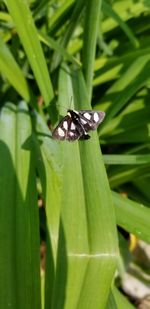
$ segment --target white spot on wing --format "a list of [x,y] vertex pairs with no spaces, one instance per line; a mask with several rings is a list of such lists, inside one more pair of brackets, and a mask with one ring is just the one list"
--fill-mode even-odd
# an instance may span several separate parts
[[60,137],[64,137],[65,135],[64,131],[59,127],[58,129],[58,133]]
[[99,117],[98,113],[95,112],[94,114],[94,118],[93,116],[95,122],[98,122],[99,121]]
[[82,124],[86,124],[87,122],[83,119],[82,118],[80,119]]
[[84,112],[84,117],[89,120],[91,119],[91,115],[87,112],[85,114]]
[[67,130],[68,129],[68,125],[67,121],[64,121],[63,124],[64,129]]
[[74,134],[73,132],[69,132],[69,134],[71,137],[75,135]]
[[72,121],[71,124],[70,128],[71,130],[75,130],[75,128],[76,128],[74,123]]

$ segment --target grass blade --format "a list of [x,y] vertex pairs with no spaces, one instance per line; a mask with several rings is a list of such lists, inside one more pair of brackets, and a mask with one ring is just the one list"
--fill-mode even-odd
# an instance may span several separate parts
[[149,221],[150,215],[150,209],[141,204],[135,202],[123,197],[120,195],[114,192],[112,192],[113,199],[115,207],[116,218],[117,224],[129,232],[135,235],[140,239],[142,239],[147,242],[150,243],[150,232],[149,234],[150,226],[150,219]]
[[41,46],[38,37],[37,33],[31,13],[26,2],[27,1],[12,0],[8,0],[6,1],[8,9],[12,17],[18,32],[19,36],[24,48],[35,76],[38,85],[45,102],[46,106],[47,105],[52,101],[53,97],[53,90],[51,82],[46,64]]
[[68,14],[70,14],[70,10],[74,4],[75,2],[75,0],[66,0],[55,12],[52,16],[49,22],[50,30],[50,34],[56,33],[56,32],[60,30],[60,28],[65,24],[63,23],[67,21]]
[[61,154],[61,150],[58,144],[53,140],[52,140],[50,132],[45,123],[43,119],[36,113],[35,121],[36,125],[35,129],[36,129],[38,141],[35,136],[35,145],[36,149],[37,157],[36,163],[41,182],[44,201],[45,203],[47,219],[47,224],[49,232],[49,235],[51,239],[51,243],[54,259],[55,260],[56,258],[58,235],[60,208],[61,189],[62,183],[62,168],[61,166],[62,162]]
[[115,287],[113,287],[112,292],[117,305],[117,308],[120,309],[134,309],[135,307],[130,303],[129,302],[127,298]]
[[8,80],[20,95],[27,101],[29,101],[29,97],[30,97],[26,81],[23,75],[21,70],[13,57],[7,46],[2,40],[0,37],[0,69],[1,73],[5,75]]
[[1,171],[0,176],[1,187],[0,188],[1,192],[0,223],[1,228],[0,239],[1,252],[0,259],[0,288],[1,292],[0,303],[0,308],[7,308],[10,303],[12,309],[21,308],[25,309],[34,308],[40,308],[40,271],[39,248],[39,229],[36,184],[34,160],[31,148],[26,149],[25,145],[31,133],[31,123],[26,103],[22,102],[17,109],[13,104],[8,104],[1,110],[0,123],[0,139],[1,137],[0,148],[1,155],[0,166]]
[[[107,132],[104,127],[106,127],[109,122],[125,105],[139,89],[145,85],[149,77],[148,72],[149,71],[147,71],[150,66],[149,60],[149,56],[145,57],[141,57],[134,62],[130,67],[122,76],[117,82],[113,84],[113,85],[106,94],[103,98],[103,103],[104,101],[109,103],[109,107],[107,109],[107,115],[105,121],[105,123],[101,126],[103,127],[101,131],[101,133]],[[108,101],[114,97],[113,101],[113,105],[110,101]]]
[[117,22],[124,32],[129,39],[132,44],[135,48],[139,47],[139,43],[137,39],[134,35],[131,29],[127,24],[128,23],[125,23],[119,15],[120,14],[117,14],[107,2],[103,1],[102,8],[102,9],[106,15],[110,16]]
[[110,170],[109,173],[109,180],[111,187],[111,188],[115,188],[115,187],[130,181],[134,181],[134,180],[139,178],[139,177],[148,175],[149,177],[150,171],[150,163],[138,166],[130,166],[127,168],[124,166],[119,166],[114,169],[116,170]]
[[131,165],[135,164],[136,165],[141,164],[145,164],[150,163],[150,155],[148,154],[144,154],[146,155],[105,155],[103,156],[105,164],[114,165],[127,165],[131,164]]
[[62,181],[62,156],[61,147],[59,147],[58,143],[51,139],[51,135],[49,130],[46,125],[43,119],[36,112],[34,122],[35,131],[38,136],[34,135],[34,143],[36,155],[36,164],[41,183],[42,189],[42,197],[44,202],[46,214],[47,224],[47,236],[46,257],[45,276],[43,280],[45,281],[44,290],[42,296],[43,301],[45,309],[51,308],[52,302],[52,297],[55,277],[56,267],[56,260],[58,243],[58,239],[60,216],[61,197]]
[[75,65],[79,67],[81,67],[81,63],[75,58],[66,51],[65,48],[64,48],[56,41],[49,36],[45,36],[47,35],[41,33],[40,31],[39,34],[39,39],[48,46],[52,49],[56,51],[65,59],[69,61]]
[[113,295],[112,292],[110,292],[109,297],[107,304],[106,309],[117,309],[117,306]]
[[[72,36],[76,26],[79,20],[84,7],[84,0],[80,0],[76,1],[75,7],[71,15],[71,17],[68,26],[64,35],[61,39],[59,44],[64,48],[67,47],[68,44],[71,37]],[[62,55],[61,57],[60,53],[56,52],[53,54],[51,66],[51,71],[55,70],[58,66],[60,63],[62,59]]]
[[84,28],[83,49],[82,60],[83,58],[83,70],[85,79],[87,86],[89,96],[89,100],[91,100],[92,90],[92,86],[93,74],[95,55],[96,47],[96,43],[98,30],[100,14],[100,10],[102,1],[100,0],[89,0],[86,4],[85,23]]
[[[143,14],[147,12],[148,11],[148,7],[145,5],[143,1],[140,1],[135,3],[134,0],[128,0],[130,1],[122,0],[121,2],[119,1],[115,1],[112,6],[116,13],[125,21],[127,21],[143,13]],[[118,27],[118,23],[114,20],[116,19],[108,18],[103,21],[103,28],[102,26],[103,33],[105,33],[109,31],[114,29],[114,28]]]
[[[63,178],[62,203],[61,211],[60,234],[58,249],[58,255],[54,293],[53,304],[52,308],[77,308],[103,308],[106,303],[113,274],[117,255],[116,250],[117,246],[116,239],[116,235],[113,218],[113,211],[111,201],[111,197],[104,167],[99,151],[99,147],[97,138],[93,133],[91,141],[78,143],[78,142],[73,143],[63,142],[62,146],[64,167]],[[59,103],[64,102],[69,102],[69,98],[74,95],[79,105],[82,102],[88,102],[86,90],[82,74],[70,72],[66,66],[60,73],[60,82],[59,86],[63,91]],[[84,109],[83,105],[79,107]],[[108,268],[108,272],[104,271]],[[98,189],[101,188],[102,192]],[[93,159],[93,153],[95,154]],[[100,291],[103,291],[102,295]]]

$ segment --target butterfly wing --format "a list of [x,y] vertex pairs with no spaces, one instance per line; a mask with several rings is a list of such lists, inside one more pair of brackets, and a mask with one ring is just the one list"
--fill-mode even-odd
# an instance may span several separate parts
[[85,140],[90,138],[90,136],[86,133],[91,130],[96,130],[98,126],[103,120],[105,116],[105,113],[100,111],[82,110],[78,112],[72,110],[68,110],[68,115],[63,118],[59,123],[57,127],[53,130],[52,135],[53,138],[61,141],[66,140],[70,141],[81,140]]
[[96,130],[99,125],[103,120],[105,116],[105,113],[101,111],[82,110],[79,112],[80,120],[86,132],[90,131],[91,130]]
[[67,116],[65,116],[59,123],[55,129],[53,130],[52,135],[53,138],[58,140],[62,140],[61,141],[65,140],[66,136],[66,130],[64,129],[64,125],[63,125],[65,121],[69,121],[69,117]]
[[78,127],[73,121],[71,117],[68,115],[61,120],[57,127],[53,130],[52,135],[53,138],[61,141],[65,140],[72,141],[78,140],[82,134],[81,130]]

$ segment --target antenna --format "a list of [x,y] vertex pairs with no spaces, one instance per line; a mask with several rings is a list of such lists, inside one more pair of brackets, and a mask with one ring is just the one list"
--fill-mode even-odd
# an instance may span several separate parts
[[71,107],[71,104],[73,100],[73,96],[71,96],[70,99],[69,109],[73,109]]
[[56,106],[59,108],[61,109],[59,110],[64,109],[65,113],[68,109],[72,109],[72,105],[71,107],[73,100],[73,96],[71,96],[70,99],[69,105],[67,106],[63,106],[62,104],[56,103]]

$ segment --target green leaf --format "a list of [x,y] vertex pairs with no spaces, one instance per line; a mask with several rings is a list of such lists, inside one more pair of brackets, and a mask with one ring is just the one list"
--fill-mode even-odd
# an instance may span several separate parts
[[117,155],[113,154],[115,155],[103,155],[104,160],[105,164],[114,165],[127,165],[132,164],[130,165],[136,164],[134,165],[150,163],[150,156],[149,154],[141,155]]
[[113,295],[112,292],[110,292],[107,304],[106,309],[118,309]]
[[42,294],[42,299],[45,304],[44,308],[48,308],[51,306],[54,283],[56,268],[56,261],[58,242],[58,238],[60,218],[61,197],[62,183],[62,157],[61,147],[51,138],[51,134],[44,121],[37,112],[35,114],[35,118],[33,122],[35,130],[34,139],[34,144],[36,156],[36,165],[40,179],[41,183],[42,191],[42,195],[44,202],[46,213],[47,224],[46,255],[45,278],[42,280],[45,280],[44,290]]
[[[80,1],[76,1],[74,10],[73,11],[70,18],[69,23],[66,29],[65,33],[61,39],[59,41],[60,46],[64,49],[68,44],[70,39],[73,34],[79,20],[85,4],[84,1],[85,0],[78,0]],[[57,51],[53,54],[51,66],[51,71],[55,70],[58,66],[60,63],[62,59],[61,53]],[[69,15],[68,17],[70,17]]]
[[125,131],[119,134],[114,135],[113,134],[111,138],[107,137],[109,138],[104,137],[104,138],[109,144],[110,140],[112,144],[119,143],[117,144],[134,143],[139,143],[144,142],[146,143],[150,141],[150,126],[149,124],[145,124],[145,125],[140,126],[136,129],[132,130],[127,130],[125,133]]
[[1,110],[0,119],[0,152],[1,156],[0,165],[0,194],[1,198],[0,217],[0,243],[2,248],[0,258],[0,288],[1,292],[0,303],[0,308],[6,308],[10,305],[12,309],[21,308],[25,309],[34,308],[41,308],[40,299],[40,263],[39,254],[40,250],[39,245],[39,226],[37,201],[36,182],[34,160],[31,146],[27,142],[31,135],[31,122],[26,103],[22,101],[17,109],[13,104],[9,103]]
[[125,297],[115,286],[112,288],[112,292],[117,305],[117,309],[134,309],[135,307],[128,301],[127,297]]
[[75,58],[66,51],[65,48],[64,48],[56,41],[49,36],[47,36],[44,34],[40,32],[39,33],[39,39],[48,46],[52,49],[56,51],[64,58],[74,64],[78,67],[81,67],[81,63]]
[[141,179],[134,179],[134,184],[138,189],[147,199],[149,202],[150,198],[149,183],[149,177]]
[[130,50],[127,52],[120,55],[119,57],[114,55],[115,56],[110,57],[102,56],[98,58],[95,60],[94,71],[95,71],[93,84],[94,86],[102,84],[108,81],[111,81],[117,79],[121,76],[123,71],[124,71],[128,68],[131,61],[135,60],[140,57],[145,55],[149,55],[150,51],[150,48],[146,46],[145,48],[140,48],[136,50]]
[[65,0],[65,2],[64,2],[57,8],[49,21],[50,33],[50,34],[55,33],[61,29],[64,25],[64,22],[67,22],[67,20],[70,16],[70,10],[74,4],[75,2],[75,0]]
[[36,164],[40,178],[42,187],[43,197],[45,202],[47,219],[47,224],[49,235],[51,239],[51,243],[54,259],[56,259],[57,246],[58,238],[58,232],[59,224],[61,192],[62,182],[62,166],[61,149],[58,144],[58,143],[52,140],[50,132],[45,123],[43,119],[36,112],[35,116],[34,123],[37,135],[38,136],[34,136],[34,143],[37,155],[36,156]]
[[2,40],[0,37],[0,70],[3,75],[5,75],[8,80],[16,90],[22,97],[28,101],[29,101],[29,97],[30,97],[27,84],[22,72],[20,68],[16,62],[7,46]]
[[37,33],[31,13],[29,9],[26,1],[15,0],[7,0],[6,2],[9,11],[12,17],[18,32],[18,34],[25,50],[36,80],[46,105],[48,105],[52,100],[54,95],[52,86],[48,71],[44,57],[43,53],[38,37]]
[[143,205],[126,198],[122,197],[121,195],[114,192],[112,192],[113,199],[115,207],[116,218],[117,224],[129,232],[135,235],[140,239],[142,239],[147,242],[150,243],[150,236],[149,232],[150,228],[150,219],[149,221],[150,215],[150,209],[149,209]]
[[[139,1],[135,3],[135,1],[133,0],[123,0],[121,1],[115,1],[112,6],[115,12],[125,21],[131,20],[139,15],[148,11],[148,9],[144,3],[144,1]],[[109,18],[105,19],[103,22],[102,29],[104,34],[105,33],[117,27],[118,27],[118,23],[115,19]]]
[[147,164],[141,165],[140,166],[130,165],[128,168],[124,166],[119,166],[114,169],[110,170],[109,171],[109,180],[111,187],[111,188],[115,188],[115,187],[130,181],[134,181],[133,180],[143,176],[144,177],[150,174],[150,165],[148,162]]
[[[112,278],[114,272],[117,254],[117,237],[114,222],[114,217],[110,191],[107,178],[99,148],[98,140],[95,132],[90,141],[69,143],[68,142],[58,143],[62,149],[63,167],[63,183],[62,196],[61,217],[59,234],[58,255],[55,286],[54,285],[53,304],[53,308],[88,308],[104,308],[106,303]],[[71,72],[66,66],[61,69],[59,79],[59,88],[61,95],[59,98],[59,105],[63,104],[64,100],[69,103],[71,95],[73,99],[72,104],[82,109],[85,107],[83,102],[87,102],[89,108],[87,91],[81,72]]]
[[102,9],[106,15],[111,16],[119,25],[125,33],[131,42],[132,44],[135,48],[139,47],[139,43],[137,39],[134,35],[131,29],[127,24],[128,23],[125,23],[119,15],[120,14],[117,14],[107,2],[103,1],[102,5]]
[[98,32],[99,21],[100,15],[100,10],[102,1],[100,0],[90,0],[86,3],[85,22],[84,27],[83,48],[82,58],[83,60],[83,70],[85,79],[87,86],[89,96],[89,100],[91,100],[92,90],[93,71],[94,67],[94,63],[96,47],[96,43]]
[[[101,131],[106,134],[107,130],[108,129],[103,127],[107,127],[107,125],[112,118],[121,110],[138,90],[145,85],[149,77],[148,72],[148,71],[150,67],[149,56],[141,57],[134,62],[127,70],[117,82],[113,84],[113,85],[106,94],[103,98],[103,102],[108,103],[107,114],[105,120],[105,122],[103,123]],[[112,102],[112,97],[113,99],[113,105]]]
[[105,130],[105,139],[108,141],[111,135],[111,140],[117,138],[118,138],[119,141],[119,137],[124,135],[124,140],[126,134],[126,140],[128,137],[128,139],[132,138],[133,139],[132,135],[134,135],[135,137],[135,141],[138,139],[142,139],[142,136],[145,140],[147,131],[145,129],[145,134],[137,134],[135,136],[135,131],[136,132],[142,128],[142,133],[143,133],[144,128],[148,126],[150,114],[149,97],[148,91],[145,87],[143,92],[142,94],[140,90],[136,95],[137,96],[133,98],[131,103],[124,108],[122,112],[114,118],[107,124],[107,128]]

